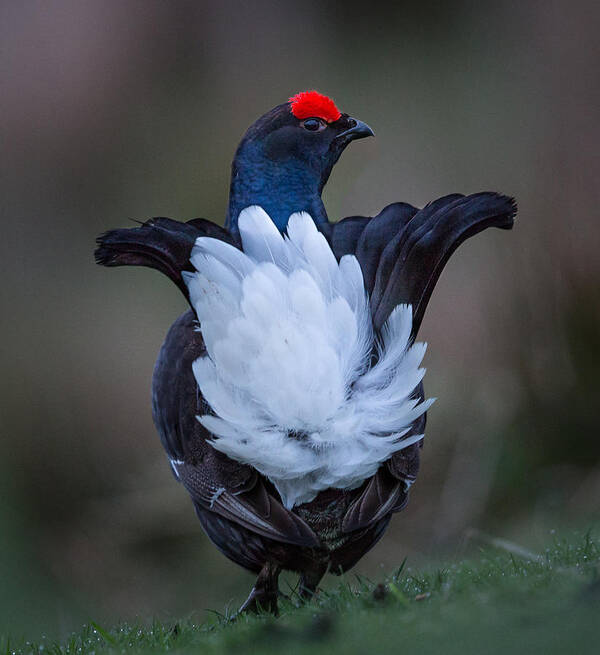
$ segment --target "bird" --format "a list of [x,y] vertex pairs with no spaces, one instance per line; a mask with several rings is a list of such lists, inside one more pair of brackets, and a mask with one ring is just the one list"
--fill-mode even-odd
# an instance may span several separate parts
[[164,217],[152,218],[136,227],[110,230],[97,238],[96,262],[104,266],[146,266],[161,272],[179,288],[190,307],[170,327],[153,370],[151,413],[174,476],[188,492],[203,530],[223,555],[258,576],[240,612],[278,612],[278,576],[283,569],[299,574],[298,597],[310,600],[326,572],[341,574],[353,567],[382,537],[393,515],[407,506],[410,488],[417,478],[428,410],[434,399],[426,399],[423,386],[425,344],[416,339],[431,293],[449,257],[462,242],[489,227],[511,229],[518,209],[514,198],[495,192],[444,195],[420,209],[402,201],[389,204],[373,216],[356,215],[330,222],[321,195],[335,164],[350,142],[375,135],[367,124],[339,110],[333,99],[313,90],[300,92],[267,112],[249,127],[238,146],[232,164],[228,208],[223,226],[201,217],[183,222]]

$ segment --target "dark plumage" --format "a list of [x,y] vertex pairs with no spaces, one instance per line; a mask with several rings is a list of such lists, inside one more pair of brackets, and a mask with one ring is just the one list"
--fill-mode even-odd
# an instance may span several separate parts
[[[516,209],[514,200],[490,191],[467,196],[455,194],[438,199],[420,210],[402,202],[389,205],[374,217],[353,216],[332,224],[328,221],[320,194],[337,159],[350,140],[373,134],[368,127],[345,114],[330,123],[317,117],[318,129],[295,116],[286,102],[264,115],[248,131],[238,149],[232,168],[231,194],[226,229],[200,218],[185,223],[157,217],[137,228],[113,230],[99,237],[95,261],[106,266],[138,265],[152,267],[168,276],[190,301],[182,272],[194,270],[189,257],[197,237],[209,236],[242,248],[236,223],[240,211],[250,205],[261,205],[282,231],[291,212],[308,211],[338,259],[347,254],[355,255],[362,269],[375,331],[380,330],[393,309],[400,303],[412,304],[414,340],[436,281],[452,252],[466,239],[488,227],[511,228]],[[227,558],[260,575],[244,609],[256,609],[259,605],[276,612],[277,600],[277,577],[281,568],[301,573],[300,594],[310,597],[327,569],[337,574],[351,568],[381,537],[393,514],[407,506],[408,490],[418,473],[421,441],[399,451],[381,465],[376,474],[354,489],[325,489],[310,502],[286,510],[273,483],[250,466],[230,459],[210,445],[211,435],[195,418],[212,410],[199,392],[191,363],[207,353],[193,308],[182,315],[172,326],[160,351],[153,377],[152,409],[155,423],[175,474],[192,498],[199,519],[209,537]],[[424,414],[414,421],[409,434],[423,434],[426,419]],[[421,383],[413,392],[414,397],[425,397]]]

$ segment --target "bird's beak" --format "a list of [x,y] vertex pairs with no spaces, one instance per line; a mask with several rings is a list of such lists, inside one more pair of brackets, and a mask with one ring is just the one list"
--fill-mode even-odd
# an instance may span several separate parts
[[343,139],[348,142],[357,139],[374,136],[373,130],[365,123],[359,120],[352,118],[348,118],[348,122],[353,126],[336,136],[336,140],[344,138]]

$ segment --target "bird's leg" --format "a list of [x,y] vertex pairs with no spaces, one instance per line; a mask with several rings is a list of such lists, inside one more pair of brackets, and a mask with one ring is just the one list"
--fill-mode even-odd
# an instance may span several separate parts
[[328,565],[327,563],[317,563],[314,568],[303,571],[300,577],[298,592],[301,599],[306,601],[311,599],[315,592],[319,583],[327,571]]
[[278,611],[277,599],[278,595],[278,579],[281,569],[279,565],[272,562],[266,562],[261,570],[248,598],[241,607],[239,612],[250,612],[257,613],[262,610],[277,615]]

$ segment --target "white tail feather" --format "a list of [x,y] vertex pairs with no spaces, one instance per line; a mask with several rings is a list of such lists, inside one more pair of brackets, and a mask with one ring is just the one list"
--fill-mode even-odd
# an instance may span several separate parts
[[[306,212],[291,215],[284,238],[261,207],[249,207],[241,213],[238,221],[244,252],[219,240],[203,237],[197,240],[191,259],[197,273],[184,276],[200,324],[209,355],[194,362],[193,370],[200,389],[215,415],[198,418],[215,437],[211,445],[231,457],[254,467],[275,484],[287,508],[311,500],[320,491],[330,487],[353,488],[375,473],[380,464],[398,451],[420,440],[424,435],[405,436],[414,420],[426,411],[432,401],[420,402],[409,397],[425,373],[420,367],[425,350],[424,344],[410,344],[412,313],[410,305],[397,306],[381,331],[381,340],[376,343],[360,265],[354,256],[344,256],[338,263],[327,242]],[[370,367],[370,358],[375,349],[378,361]]]
[[278,265],[285,264],[285,257],[282,239],[278,230],[264,210],[258,206],[251,206],[241,212],[238,219],[238,224],[244,252],[256,262],[270,261]]

